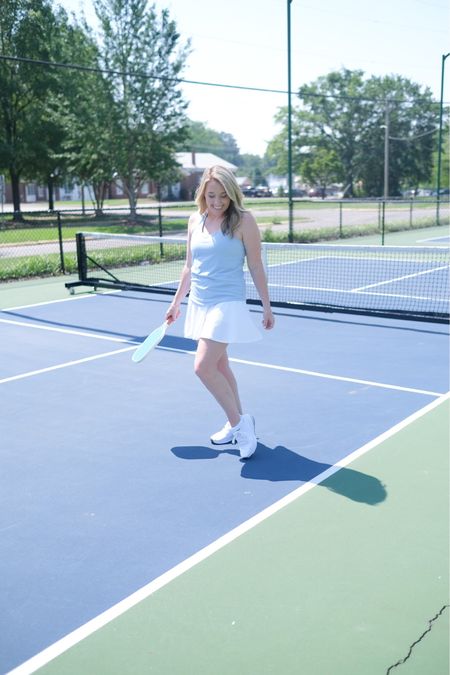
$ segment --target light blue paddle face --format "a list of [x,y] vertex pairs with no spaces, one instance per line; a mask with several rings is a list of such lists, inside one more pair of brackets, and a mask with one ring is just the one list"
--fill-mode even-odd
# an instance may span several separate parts
[[137,363],[141,361],[147,356],[150,351],[158,345],[163,338],[166,332],[168,325],[166,321],[162,325],[157,328],[151,333],[148,336],[140,346],[133,352],[132,359],[133,362]]

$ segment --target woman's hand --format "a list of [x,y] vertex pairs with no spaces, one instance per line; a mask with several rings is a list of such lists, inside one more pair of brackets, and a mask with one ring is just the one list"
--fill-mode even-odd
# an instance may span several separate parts
[[177,320],[180,315],[180,308],[178,304],[176,303],[172,303],[169,307],[166,313],[166,320],[168,323],[170,325]]
[[275,318],[270,307],[265,309],[264,308],[263,315],[262,324],[266,330],[269,330],[273,328],[275,323]]

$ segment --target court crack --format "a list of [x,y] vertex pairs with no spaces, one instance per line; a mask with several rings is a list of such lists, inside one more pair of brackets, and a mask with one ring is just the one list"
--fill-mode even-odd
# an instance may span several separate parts
[[428,633],[430,633],[436,620],[444,613],[444,611],[450,607],[450,605],[446,604],[441,608],[437,614],[428,621],[428,628],[413,642],[409,648],[408,652],[405,657],[401,659],[389,667],[386,672],[386,675],[390,675],[391,671],[401,665],[402,665],[411,657],[414,647],[420,643]]

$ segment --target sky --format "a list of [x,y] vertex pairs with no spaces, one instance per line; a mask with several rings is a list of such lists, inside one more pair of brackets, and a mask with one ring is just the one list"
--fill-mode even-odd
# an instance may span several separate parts
[[[293,94],[300,86],[341,68],[364,71],[366,76],[400,75],[420,85],[430,88],[435,99],[440,100],[441,69],[442,55],[450,52],[450,3],[446,0],[317,0],[291,0],[291,87]],[[215,3],[210,0],[155,0],[157,8],[167,8],[181,35],[181,42],[191,39],[191,50],[182,77],[187,80],[288,91],[287,11],[288,0],[227,0]],[[192,84],[182,84],[185,100],[189,102],[187,113],[190,119],[203,122],[214,130],[233,134],[241,153],[264,154],[268,143],[280,130],[274,119],[279,108],[287,105],[287,94],[257,92]],[[95,26],[95,15],[91,0],[53,0],[78,17],[82,11],[91,26]],[[450,101],[450,56],[445,67],[444,101]]]

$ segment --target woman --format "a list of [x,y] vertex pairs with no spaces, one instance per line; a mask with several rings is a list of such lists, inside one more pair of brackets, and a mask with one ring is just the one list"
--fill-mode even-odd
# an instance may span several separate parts
[[198,340],[194,371],[225,412],[227,421],[223,429],[211,436],[211,443],[218,445],[236,442],[242,458],[248,458],[254,453],[257,445],[254,418],[243,413],[236,380],[230,368],[227,353],[228,344],[236,342],[251,342],[261,338],[261,333],[253,322],[245,302],[245,284],[243,267],[245,258],[263,306],[262,326],[270,330],[274,325],[265,273],[261,257],[261,243],[259,230],[253,215],[243,208],[241,191],[233,173],[224,167],[218,165],[205,170],[196,194],[197,212],[190,217],[188,227],[187,256],[177,292],[166,314],[167,322],[172,323],[180,316],[180,304],[190,290],[184,333],[185,337]]

